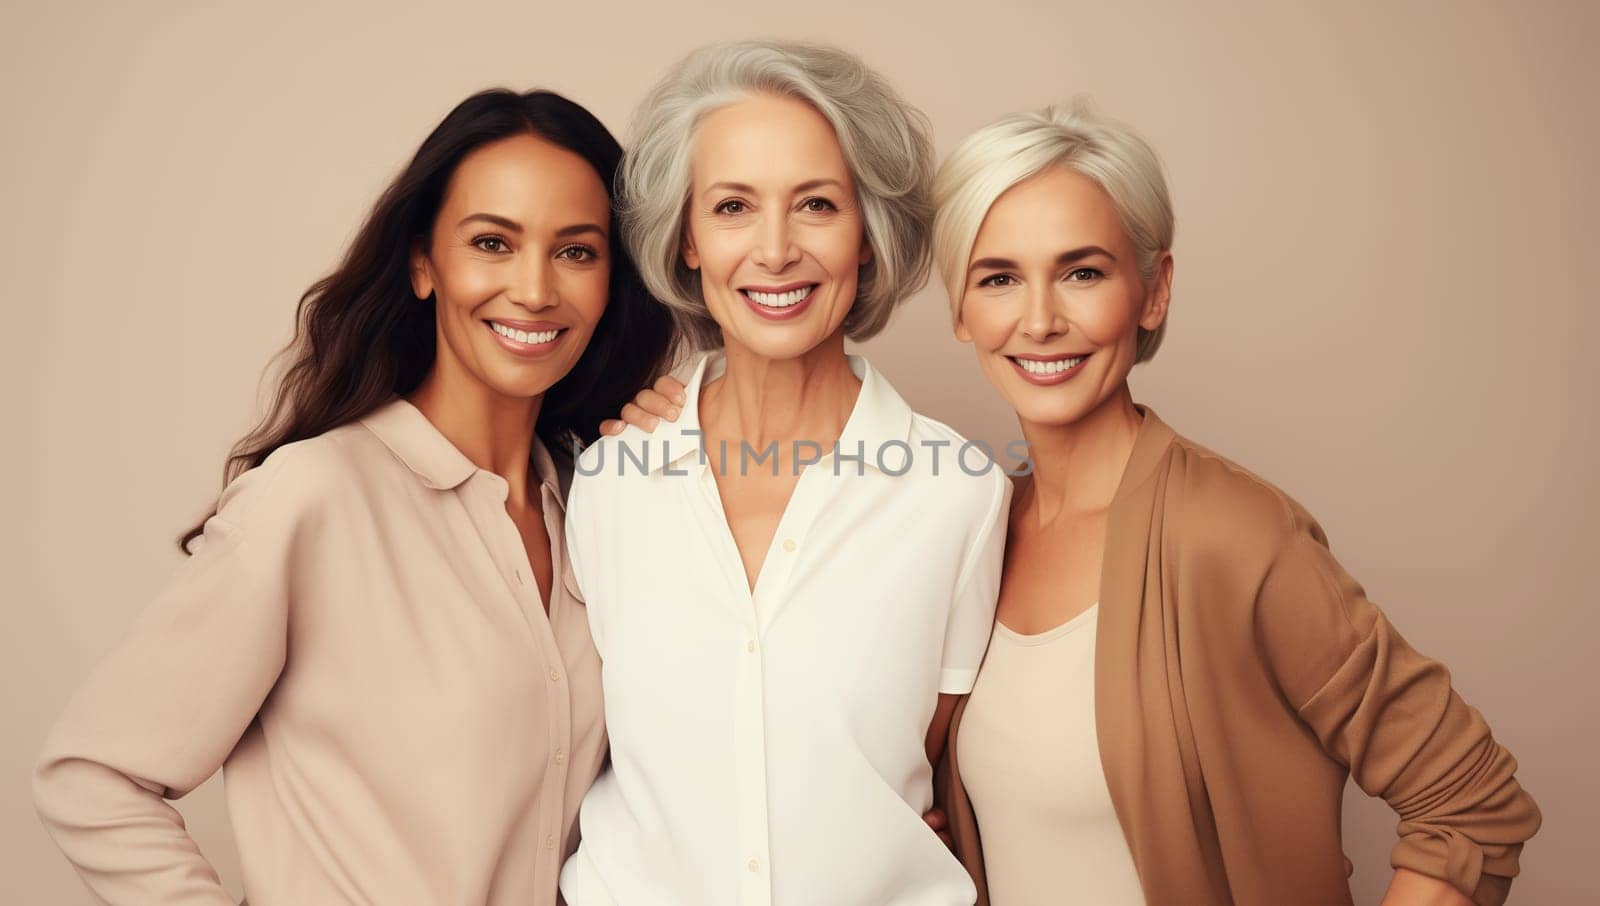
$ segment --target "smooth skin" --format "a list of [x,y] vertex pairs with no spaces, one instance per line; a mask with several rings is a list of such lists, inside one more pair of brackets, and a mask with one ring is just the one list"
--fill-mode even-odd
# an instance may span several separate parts
[[[503,476],[509,486],[506,509],[519,531],[547,611],[554,577],[549,540],[530,457],[543,395],[576,365],[607,305],[610,267],[608,237],[610,206],[605,187],[591,166],[579,155],[530,134],[489,143],[466,156],[455,171],[427,242],[412,251],[412,288],[418,299],[436,298],[437,354],[434,365],[419,387],[407,397],[452,444],[478,467]],[[491,323],[559,331],[550,343],[512,345],[494,332]]]
[[[977,236],[966,275],[955,327],[957,338],[973,346],[983,371],[1016,412],[1034,462],[1034,473],[1021,483],[1013,503],[997,620],[1019,633],[1037,633],[1059,625],[1086,610],[1097,601],[1108,511],[1142,420],[1126,381],[1136,358],[1139,329],[1153,330],[1163,323],[1170,307],[1173,258],[1164,254],[1148,282],[1140,275],[1133,247],[1108,196],[1094,181],[1066,168],[1053,168],[1012,188],[993,204]],[[1471,906],[1471,899],[1446,882],[1405,869],[1397,869],[1381,906]],[[640,395],[624,415],[629,421],[670,416],[679,386],[668,378]],[[1086,356],[1070,379],[1045,386],[1027,379],[1019,358],[1051,359]],[[942,816],[932,816],[929,823],[942,828]]]

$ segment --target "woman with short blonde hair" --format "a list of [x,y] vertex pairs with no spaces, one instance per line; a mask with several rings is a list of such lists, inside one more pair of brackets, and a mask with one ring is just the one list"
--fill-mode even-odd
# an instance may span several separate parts
[[1315,519],[1281,490],[1180,435],[1131,397],[1127,373],[1160,345],[1171,300],[1173,216],[1159,160],[1138,134],[1079,105],[1009,116],[967,138],[951,154],[936,178],[935,260],[948,290],[957,336],[975,348],[982,370],[1017,413],[1035,470],[1017,489],[995,629],[979,679],[952,721],[941,785],[959,852],[988,901],[998,906],[1065,902],[1262,906],[1350,902],[1339,819],[1347,778],[1391,804],[1401,818],[1387,904],[1501,903],[1518,868],[1518,853],[1539,825],[1539,810],[1515,780],[1515,761],[1453,689],[1445,667],[1412,649],[1334,558]]

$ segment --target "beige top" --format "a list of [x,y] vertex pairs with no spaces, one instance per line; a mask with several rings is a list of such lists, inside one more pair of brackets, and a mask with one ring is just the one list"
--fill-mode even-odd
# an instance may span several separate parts
[[247,897],[251,904],[554,904],[559,866],[574,847],[577,806],[598,771],[605,745],[597,654],[565,561],[561,489],[547,450],[533,452],[557,579],[547,618],[518,531],[503,506],[509,489],[502,477],[475,467],[410,403],[396,399],[363,420],[281,448],[227,487],[197,549],[69,705],[48,740],[35,780],[35,800],[49,831],[96,895],[112,904],[220,904],[232,902],[166,799],[182,797],[222,766]]
[[1108,790],[1099,755],[1094,710],[1094,669],[1097,605],[1054,628],[1038,634],[1022,635],[997,622],[986,658],[967,705],[959,752],[962,774],[983,838],[990,902],[995,906],[1054,906],[1063,902],[1090,903],[1100,906],[1144,906],[1140,882]]

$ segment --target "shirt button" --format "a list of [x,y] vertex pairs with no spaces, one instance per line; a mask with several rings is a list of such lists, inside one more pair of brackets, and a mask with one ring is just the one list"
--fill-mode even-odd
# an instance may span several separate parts
[[754,640],[748,640],[746,646],[747,652],[754,653],[756,649],[756,644]]
[[561,678],[561,675],[559,670],[555,668],[551,668],[549,672],[549,677],[552,682],[559,682]]
[[564,750],[558,749],[554,756],[554,761],[557,765],[561,765],[565,763],[566,757]]
[[556,845],[556,838],[552,835],[547,835],[544,842],[545,848],[548,850],[553,850]]
[[797,546],[796,542],[792,539],[785,539],[783,542],[783,549],[787,552],[793,552],[796,550]]
[[757,873],[760,869],[760,861],[755,858],[751,858],[747,863],[747,869],[752,873]]

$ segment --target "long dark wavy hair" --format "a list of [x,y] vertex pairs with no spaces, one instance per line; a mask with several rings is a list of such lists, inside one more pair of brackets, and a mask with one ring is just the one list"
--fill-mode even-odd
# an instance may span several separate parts
[[[369,414],[396,395],[416,389],[435,363],[436,308],[416,301],[410,278],[410,253],[430,235],[450,180],[463,157],[484,144],[529,133],[580,155],[596,170],[613,201],[622,148],[601,122],[583,107],[553,92],[490,89],[471,96],[454,108],[423,142],[408,165],[382,194],[336,269],[310,287],[299,300],[294,338],[274,361],[288,361],[267,416],[232,448],[224,468],[224,486],[284,445],[315,436]],[[610,232],[611,269],[608,303],[588,346],[572,370],[545,393],[535,431],[558,461],[569,458],[574,445],[595,441],[600,420],[613,415],[666,366],[674,338],[667,309],[649,296],[621,240],[614,212]],[[179,538],[183,551],[203,531],[204,519]]]

